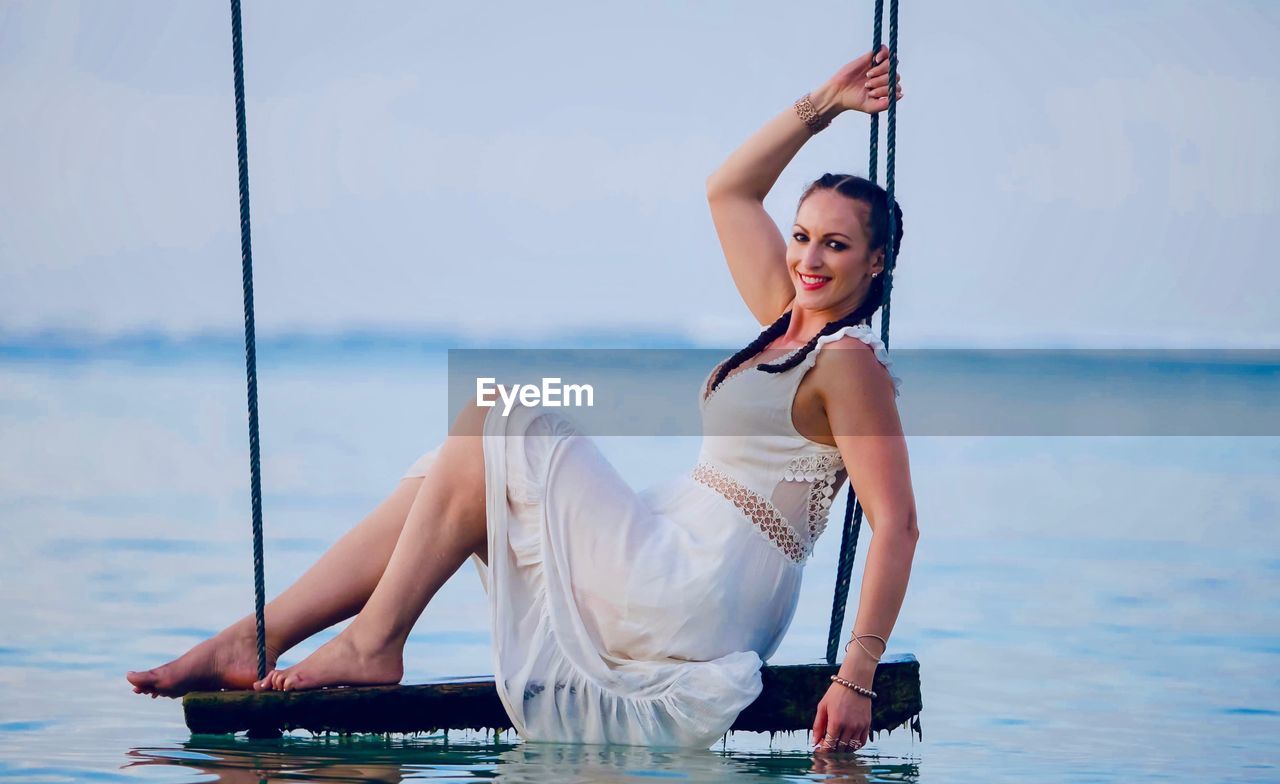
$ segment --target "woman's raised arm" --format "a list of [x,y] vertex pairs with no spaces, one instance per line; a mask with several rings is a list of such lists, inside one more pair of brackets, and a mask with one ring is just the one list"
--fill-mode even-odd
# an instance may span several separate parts
[[[762,325],[770,324],[779,317],[794,299],[795,289],[786,266],[786,242],[762,203],[784,169],[812,134],[793,106],[781,111],[738,148],[706,181],[707,196],[716,230],[733,280],[749,310]],[[887,86],[888,49],[882,46],[878,65],[872,67],[872,51],[845,65],[833,78],[808,94],[819,115],[819,123],[828,122],[847,109],[874,112],[887,105],[887,100],[875,97],[880,82]]]
[[[773,118],[737,149],[706,181],[707,197],[715,227],[734,282],[747,307],[760,324],[767,325],[776,320],[794,299],[795,289],[786,266],[786,241],[763,205],[764,199],[786,166],[812,134],[793,107],[788,107]],[[834,89],[823,87],[810,93],[810,99],[819,113],[821,122],[828,121],[843,110],[834,104]]]

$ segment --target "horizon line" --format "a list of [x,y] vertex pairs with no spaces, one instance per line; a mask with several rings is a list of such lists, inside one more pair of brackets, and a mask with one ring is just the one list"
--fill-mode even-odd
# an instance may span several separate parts
[[[702,331],[683,329],[657,329],[614,324],[566,328],[524,328],[514,340],[511,330],[497,329],[479,333],[454,329],[353,326],[333,329],[273,328],[256,330],[255,343],[276,348],[408,348],[446,350],[450,348],[522,347],[677,348],[733,348],[751,341],[756,333],[744,332],[735,339],[723,328],[715,340]],[[1233,334],[1195,330],[1180,334],[1169,332],[1125,332],[1065,333],[1048,331],[998,335],[976,331],[965,334],[920,332],[897,337],[890,349],[1034,349],[1101,350],[1229,349],[1268,350],[1280,349],[1280,335]],[[143,328],[113,332],[96,332],[80,328],[55,327],[24,331],[0,329],[0,355],[28,355],[32,352],[99,354],[124,350],[205,349],[244,348],[244,335],[240,329],[183,331]]]

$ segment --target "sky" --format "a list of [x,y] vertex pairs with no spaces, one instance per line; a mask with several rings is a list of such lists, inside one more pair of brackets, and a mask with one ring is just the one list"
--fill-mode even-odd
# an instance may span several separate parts
[[[258,335],[374,331],[532,337],[606,330],[676,333],[712,346],[744,344],[759,330],[732,285],[705,201],[704,180],[755,130],[871,46],[873,3],[731,0],[647,2],[246,2],[244,35]],[[1272,2],[905,1],[900,8],[899,57],[904,95],[897,113],[896,193],[905,218],[892,307],[894,346],[1280,346],[1280,270],[1270,231],[1280,212],[1280,4]],[[59,332],[85,336],[234,334],[243,327],[229,12],[227,2],[2,0],[0,21],[0,340]],[[829,170],[866,174],[869,118],[851,111],[806,143],[765,201],[783,231],[805,184]]]

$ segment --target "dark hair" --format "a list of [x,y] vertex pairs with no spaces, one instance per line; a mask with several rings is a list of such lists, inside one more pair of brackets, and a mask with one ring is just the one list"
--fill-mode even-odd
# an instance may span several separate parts
[[[797,204],[797,210],[812,193],[818,190],[831,190],[853,199],[866,203],[870,209],[869,226],[863,226],[868,235],[868,249],[872,251],[885,248],[889,232],[888,194],[881,186],[865,178],[853,175],[827,173],[806,187]],[[759,369],[767,372],[778,373],[788,370],[801,362],[816,346],[819,337],[831,334],[844,327],[870,322],[870,318],[883,304],[885,280],[893,271],[887,267],[884,272],[874,278],[863,300],[852,312],[840,319],[827,323],[805,346],[778,364],[760,364]],[[757,338],[722,364],[712,381],[709,391],[714,391],[733,369],[757,354],[787,330],[793,312],[789,309],[762,331]],[[895,267],[903,236],[902,208],[894,201],[896,232],[893,249],[893,263]]]

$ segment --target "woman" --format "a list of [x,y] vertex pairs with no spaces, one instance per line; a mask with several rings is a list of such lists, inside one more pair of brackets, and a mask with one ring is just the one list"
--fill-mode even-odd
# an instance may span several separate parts
[[168,697],[213,688],[293,689],[397,683],[403,675],[402,651],[410,630],[430,599],[468,557],[475,559],[490,603],[496,685],[515,728],[526,739],[709,747],[761,692],[760,667],[776,649],[795,611],[803,566],[825,524],[830,498],[849,477],[874,530],[857,618],[840,675],[818,705],[813,728],[820,752],[852,751],[866,742],[872,710],[866,692],[903,600],[918,534],[905,445],[895,403],[898,380],[867,321],[879,306],[889,225],[885,191],[861,178],[828,174],[805,190],[789,244],[784,244],[761,202],[804,141],[845,110],[874,113],[888,106],[888,50],[861,56],[757,132],[708,179],[708,203],[734,280],[748,307],[765,329],[757,339],[711,372],[699,398],[706,433],[729,433],[704,440],[698,463],[689,473],[636,494],[592,444],[559,415],[519,405],[506,417],[472,403],[462,412],[445,442],[416,461],[395,491],[265,610],[270,663],[300,640],[355,614],[352,624],[300,663],[256,680],[255,620],[248,616],[171,663],[127,676],[136,692]]

